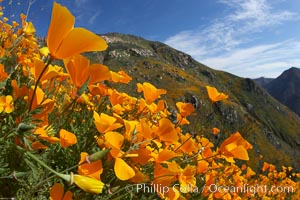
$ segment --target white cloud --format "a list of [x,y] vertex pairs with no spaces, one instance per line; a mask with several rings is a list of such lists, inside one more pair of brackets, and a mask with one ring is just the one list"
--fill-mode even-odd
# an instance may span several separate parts
[[94,4],[96,5],[91,4],[91,1],[87,0],[75,0],[75,6],[76,8],[74,12],[76,17],[76,21],[82,24],[86,25],[86,23],[89,25],[93,25],[98,16],[100,15],[102,11],[99,5],[101,4]]
[[[214,19],[208,26],[203,26],[197,30],[188,30],[179,33],[166,39],[165,43],[171,46],[187,53],[191,55],[199,61],[209,66],[236,74],[243,77],[270,76],[274,77],[275,72],[273,72],[271,66],[278,68],[279,64],[283,64],[282,68],[295,65],[298,60],[295,56],[295,51],[300,56],[300,48],[295,46],[291,41],[278,42],[274,44],[266,44],[249,47],[249,44],[255,42],[260,33],[267,29],[291,20],[298,20],[300,16],[295,13],[284,10],[275,10],[267,0],[221,0],[219,2],[227,6],[231,12],[222,19]],[[269,72],[264,68],[270,65]],[[263,66],[261,69],[259,66]]]
[[89,1],[87,0],[75,0],[75,4],[77,8],[82,8],[80,7],[85,6],[85,4]]
[[89,18],[88,23],[88,24],[93,25],[95,20],[96,20],[96,19],[100,14],[102,12],[98,11],[96,13]]
[[274,44],[266,45],[260,45],[258,46],[240,49],[238,48],[234,50],[223,55],[204,58],[200,58],[202,63],[210,63],[210,67],[219,66],[218,69],[228,71],[240,76],[245,77],[255,78],[259,76],[276,77],[288,67],[294,66],[296,67],[300,67],[300,42],[292,41],[285,41],[283,42]]
[[298,14],[288,11],[274,11],[269,3],[265,0],[230,0],[225,1],[223,0],[222,2],[234,8],[235,8],[235,12],[228,16],[228,21],[239,23],[247,22],[246,23],[247,26],[242,26],[243,31],[259,31],[260,28],[265,28],[266,26],[270,26],[274,25],[279,24],[285,21],[294,19]]

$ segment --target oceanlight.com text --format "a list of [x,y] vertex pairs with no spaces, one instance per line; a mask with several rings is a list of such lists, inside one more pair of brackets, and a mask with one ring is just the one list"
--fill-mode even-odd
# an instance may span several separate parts
[[269,192],[276,193],[294,193],[295,191],[295,189],[291,186],[276,186],[258,185],[252,185],[244,184],[241,186],[230,186],[222,185],[212,184],[210,185],[205,187],[208,187],[208,191],[211,193],[220,192],[230,193],[228,192],[242,193],[246,193],[254,195],[257,193],[265,193],[265,194]]
[[167,193],[171,190],[176,191],[180,190],[178,191],[185,193],[202,193],[205,191],[210,193],[214,193],[218,192],[223,193],[232,193],[230,192],[239,193],[245,193],[249,194],[254,195],[258,193],[262,194],[263,193],[267,194],[268,192],[277,193],[286,193],[286,194],[295,192],[295,188],[291,186],[278,186],[256,185],[252,185],[244,184],[241,186],[235,186],[231,185],[231,186],[212,184],[208,186],[205,185],[200,188],[196,186],[191,185],[187,185],[184,187],[180,186],[180,184],[175,184],[171,187],[162,185],[163,184],[153,184],[139,183],[141,184],[137,184],[127,185],[125,189],[129,192],[138,193],[154,193],[158,192],[163,194]]

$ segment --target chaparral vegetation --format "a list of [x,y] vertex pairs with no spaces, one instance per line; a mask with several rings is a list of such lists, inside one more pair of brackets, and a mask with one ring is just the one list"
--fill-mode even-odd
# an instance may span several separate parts
[[[177,112],[176,118],[172,118],[166,102],[160,97],[168,94],[165,89],[159,89],[149,82],[138,83],[135,89],[142,94],[143,98],[138,98],[117,90],[111,85],[126,84],[133,79],[124,71],[111,71],[109,67],[99,63],[93,63],[81,53],[93,51],[104,51],[108,44],[99,36],[81,27],[74,27],[75,18],[66,7],[54,2],[51,20],[46,39],[46,46],[42,46],[35,34],[34,24],[28,21],[25,15],[20,15],[20,23],[5,18],[5,11],[0,11],[0,151],[0,198],[65,200],[70,199],[232,199],[297,199],[300,195],[300,173],[295,172],[292,167],[282,166],[279,170],[272,164],[265,162],[261,170],[255,171],[245,162],[249,160],[248,150],[254,147],[237,131],[217,145],[208,140],[206,134],[218,135],[223,133],[218,127],[211,127],[211,132],[200,132],[196,134],[185,132],[183,127],[189,125],[188,117],[196,110],[191,103],[176,102]],[[211,101],[210,105],[213,111],[217,105],[230,98],[212,86],[206,86],[207,96]]]

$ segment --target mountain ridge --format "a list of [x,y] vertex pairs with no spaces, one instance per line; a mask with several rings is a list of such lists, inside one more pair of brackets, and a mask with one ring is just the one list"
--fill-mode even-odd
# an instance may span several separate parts
[[276,78],[274,78],[260,77],[258,78],[253,79],[256,83],[264,88],[273,80]]
[[[190,118],[191,124],[186,131],[196,134],[203,134],[207,135],[217,144],[234,132],[240,131],[242,135],[251,142],[254,148],[250,153],[252,167],[260,168],[263,162],[266,161],[279,165],[289,165],[299,170],[300,168],[300,138],[298,130],[300,130],[300,118],[273,98],[268,93],[252,80],[248,78],[244,79],[223,71],[215,70],[196,61],[189,55],[168,46],[160,42],[154,42],[146,40],[140,37],[115,33],[101,35],[110,44],[106,52],[85,54],[94,62],[102,62],[108,66],[113,70],[125,70],[133,79],[128,86],[116,85],[118,89],[133,95],[142,95],[136,92],[136,82],[150,82],[158,88],[166,89],[169,92],[164,96],[171,110],[175,110],[175,101],[181,101],[193,103],[197,111]],[[230,98],[223,102],[213,105],[209,102],[205,88],[207,84],[215,87],[220,91],[228,94]],[[222,130],[221,134],[216,138],[212,135],[210,129],[216,126]],[[261,154],[267,157],[262,160],[259,158]]]
[[276,78],[271,80],[269,79],[255,79],[255,81],[268,91],[272,96],[280,102],[288,107],[300,116],[300,87],[299,89],[300,81],[300,69],[295,67],[291,67],[283,72]]

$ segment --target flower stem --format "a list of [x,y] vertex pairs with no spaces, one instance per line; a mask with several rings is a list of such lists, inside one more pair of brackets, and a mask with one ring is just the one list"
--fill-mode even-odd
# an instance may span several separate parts
[[192,135],[187,139],[178,147],[174,150],[175,153],[189,140],[194,136]]
[[[65,119],[67,118],[63,117],[61,118],[63,119],[59,118],[54,119],[54,121],[48,124],[45,129],[46,130],[52,125],[50,124],[55,124],[60,121],[64,122],[63,123],[63,124],[58,126],[59,130],[60,130],[61,127],[64,127],[62,126],[68,122],[66,121],[70,118]],[[59,115],[62,116],[66,113],[68,112],[69,108],[74,107],[76,104],[76,100],[77,102],[78,97],[75,97],[71,103],[64,109],[63,110],[60,114],[59,112]],[[68,117],[72,116],[71,115],[71,113],[69,113]],[[73,111],[73,110],[74,109],[70,110]]]
[[[49,167],[49,166],[39,159],[33,154],[27,151],[23,153],[25,154],[25,155],[31,158],[37,162],[45,168],[59,177],[70,183],[71,181],[71,175],[63,174],[60,173],[56,171]],[[25,150],[17,146],[18,149],[23,151]]]
[[[34,186],[34,189],[37,188],[45,182],[47,182],[49,180],[53,179],[56,175],[57,174],[53,175],[45,179],[38,183]],[[85,160],[84,162],[83,162],[79,164],[77,164],[71,167],[60,172],[59,174],[61,174],[76,168],[81,165],[87,163]]]
[[39,76],[35,84],[35,85],[32,96],[30,102],[28,112],[30,112],[32,107],[34,96],[35,98],[35,92],[36,94],[37,87],[43,75],[52,61],[51,57],[47,62],[45,66]]

